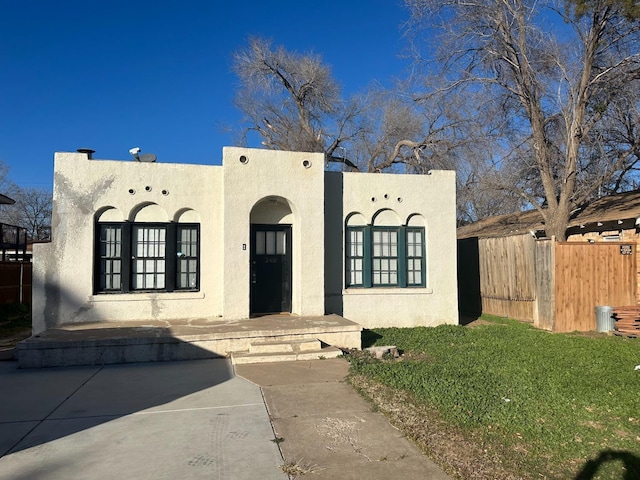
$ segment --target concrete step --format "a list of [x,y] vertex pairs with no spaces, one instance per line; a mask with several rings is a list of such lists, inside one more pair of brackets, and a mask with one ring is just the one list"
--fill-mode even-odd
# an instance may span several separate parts
[[343,352],[337,347],[328,346],[315,350],[311,350],[287,352],[251,353],[249,351],[243,352],[233,352],[231,355],[233,365],[260,363],[284,362],[300,360],[313,360],[339,357]]
[[21,341],[16,347],[15,354],[20,368],[30,368],[81,365],[101,365],[121,363],[203,359],[230,356],[232,352],[239,352],[278,355],[286,352],[296,358],[304,358],[306,352],[311,352],[311,357],[339,355],[340,351],[333,353],[321,349],[321,345],[334,345],[344,348],[360,348],[361,326],[336,315],[317,317],[270,316],[253,319],[226,321],[220,319],[196,321],[189,320],[159,321],[144,320],[133,322],[102,322],[94,324],[69,324],[50,329]]
[[125,363],[207,359],[225,356],[223,352],[218,354],[215,350],[207,349],[206,345],[182,341],[169,337],[155,338],[106,339],[94,340],[30,343],[19,344],[17,348],[18,363],[20,368],[35,368],[65,366],[118,364]]
[[289,353],[307,351],[315,351],[321,349],[321,343],[318,339],[312,338],[305,338],[294,340],[272,341],[267,340],[251,342],[249,349],[249,353],[254,354],[281,353]]

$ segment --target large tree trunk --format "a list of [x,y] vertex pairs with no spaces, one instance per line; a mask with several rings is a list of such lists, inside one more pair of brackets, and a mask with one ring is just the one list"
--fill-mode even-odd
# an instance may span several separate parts
[[545,216],[545,232],[548,237],[553,237],[558,241],[566,241],[566,233],[570,215],[570,211],[569,202],[564,201],[559,202],[555,208],[548,209]]

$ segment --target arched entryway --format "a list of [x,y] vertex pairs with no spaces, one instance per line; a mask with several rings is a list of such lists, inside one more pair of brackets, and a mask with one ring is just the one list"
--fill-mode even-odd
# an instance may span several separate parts
[[292,308],[292,248],[293,244],[292,239],[294,216],[288,201],[281,197],[268,197],[257,203],[252,209],[250,219],[251,225],[250,262],[250,312],[252,316],[273,313],[290,313]]

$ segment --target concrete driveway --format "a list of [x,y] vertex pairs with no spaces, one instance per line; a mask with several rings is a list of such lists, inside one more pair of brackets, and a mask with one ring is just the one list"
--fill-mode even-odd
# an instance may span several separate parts
[[120,478],[143,479],[201,479],[267,480],[288,478],[279,468],[283,463],[259,387],[234,375],[228,360],[217,359],[163,363],[145,363],[91,367],[71,367],[19,370],[15,362],[0,362],[0,479],[65,479],[90,478],[94,480]]

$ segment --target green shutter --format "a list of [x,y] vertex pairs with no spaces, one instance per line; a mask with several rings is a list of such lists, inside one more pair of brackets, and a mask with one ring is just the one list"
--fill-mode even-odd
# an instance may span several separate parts
[[165,252],[165,288],[167,292],[171,292],[175,290],[176,282],[176,263],[178,260],[176,255],[177,253],[177,226],[175,222],[170,222],[166,227]]
[[363,255],[364,253],[363,268],[363,287],[367,288],[371,288],[372,284],[372,249],[371,245],[372,241],[371,237],[372,235],[372,231],[371,226],[367,226],[363,228],[363,237],[364,247]]
[[407,253],[406,244],[406,227],[400,227],[398,230],[398,286],[403,288],[407,286],[407,262],[406,251]]

